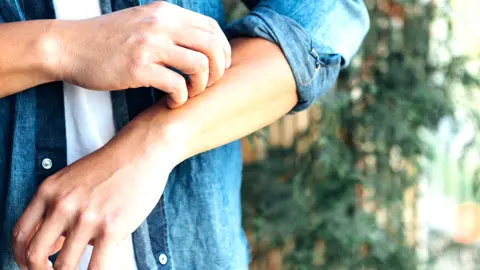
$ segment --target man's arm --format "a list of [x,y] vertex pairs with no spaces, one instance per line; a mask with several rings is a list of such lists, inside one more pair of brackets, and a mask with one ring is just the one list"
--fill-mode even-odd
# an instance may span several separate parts
[[[225,74],[219,82],[205,91],[202,95],[189,100],[184,106],[174,110],[169,110],[161,101],[133,121],[132,125],[137,129],[147,129],[149,134],[155,134],[145,139],[147,145],[151,145],[154,149],[162,149],[161,143],[167,142],[173,144],[167,149],[174,149],[178,158],[177,162],[197,154],[220,146],[245,136],[273,122],[288,113],[298,102],[294,77],[282,52],[278,46],[266,40],[249,38],[232,40],[233,58],[232,66]],[[155,138],[164,138],[159,140]]]
[[[234,40],[232,66],[219,81],[201,95],[191,99],[183,106],[174,110],[168,109],[162,101],[141,114],[121,130],[106,146],[62,170],[44,181],[17,224],[13,236],[14,253],[19,264],[39,268],[47,263],[47,258],[56,241],[62,234],[67,235],[64,245],[56,261],[56,267],[75,268],[86,244],[92,239],[96,242],[89,266],[96,269],[107,269],[109,254],[114,254],[114,245],[133,232],[148,215],[162,194],[169,172],[181,161],[194,155],[237,139],[271,123],[291,110],[297,111],[305,108],[333,85],[341,64],[341,57],[347,63],[366,31],[366,22],[361,29],[361,34],[328,32],[328,28],[321,30],[322,23],[329,25],[339,21],[346,27],[345,32],[356,29],[356,18],[328,16],[328,21],[306,17],[313,8],[322,9],[322,1],[283,1],[267,0],[261,2],[250,15],[229,27],[230,37],[246,36],[251,38]],[[342,52],[323,44],[323,40],[354,35],[358,37],[346,46],[349,50]],[[359,1],[348,0],[328,1],[324,14],[345,7],[355,10]],[[287,17],[289,10],[293,15],[304,14],[296,18]],[[263,4],[278,4],[279,6],[260,6]],[[33,231],[40,224],[38,231]],[[326,35],[315,35],[320,32]]]
[[54,174],[43,182],[15,227],[13,234],[13,249],[18,265],[32,269],[43,269],[47,263],[48,256],[54,253],[55,242],[64,234],[66,238],[55,264],[56,269],[75,269],[85,246],[92,240],[95,244],[90,264],[91,269],[108,269],[109,254],[115,254],[115,246],[142,223],[160,198],[171,170],[183,160],[198,153],[208,150],[239,138],[274,121],[286,113],[296,104],[297,98],[294,77],[288,64],[277,45],[262,39],[242,39],[233,42],[234,50],[232,64],[220,81],[199,96],[189,99],[185,105],[173,110],[168,108],[163,100],[141,114],[126,126],[106,145],[99,150]]
[[362,0],[304,0],[300,1],[278,0],[243,0],[253,9],[247,16],[235,22],[227,27],[227,34],[230,38],[241,37],[258,37],[271,41],[280,47],[294,74],[297,89],[298,101],[292,111],[300,111],[305,109],[319,97],[330,89],[337,78],[340,67],[346,66],[358,49],[369,28],[369,19],[367,10]]
[[94,269],[108,269],[109,254],[115,254],[115,245],[135,230],[148,215],[162,194],[170,171],[184,159],[241,137],[271,123],[289,111],[297,102],[295,82],[291,69],[277,45],[262,39],[242,39],[233,41],[233,59],[232,64],[220,81],[200,95],[189,100],[182,107],[172,110],[161,101],[141,114],[126,126],[106,145],[99,150],[54,174],[43,182],[15,227],[13,234],[13,247],[17,264],[38,270],[46,265],[48,256],[54,253],[55,242],[64,234],[66,238],[54,267],[71,269],[75,268],[86,245],[91,240],[96,241],[90,265]]
[[177,148],[185,147],[186,158],[242,137],[267,125],[291,111],[299,111],[305,109],[321,95],[332,87],[341,66],[346,66],[360,45],[369,27],[368,13],[362,0],[315,0],[293,1],[265,0],[245,0],[253,12],[227,27],[227,34],[232,38],[245,37],[249,38],[234,41],[234,66],[218,84],[213,86],[202,96],[189,102],[185,107],[174,111],[167,111],[158,105],[151,109],[149,113],[156,115],[151,126],[162,126],[177,141],[181,138],[185,138]]
[[0,24],[0,98],[6,96],[10,95],[34,86],[53,81],[55,76],[46,69],[49,60],[43,52],[41,37],[41,33],[44,33],[50,22],[49,20],[39,20],[35,21]]
[[[0,98],[37,85],[53,81],[65,81],[88,89],[101,90],[118,90],[141,87],[153,87],[169,93],[169,107],[178,107],[188,99],[200,93],[217,81],[228,67],[230,62],[230,45],[218,24],[211,18],[162,1],[146,5],[127,9],[87,20],[44,20],[10,23],[0,23]],[[166,67],[173,67],[189,76],[188,84],[183,76]]]

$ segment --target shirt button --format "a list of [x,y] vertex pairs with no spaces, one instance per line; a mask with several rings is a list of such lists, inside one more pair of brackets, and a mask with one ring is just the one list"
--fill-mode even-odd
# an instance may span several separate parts
[[51,169],[53,165],[53,164],[52,160],[48,158],[44,158],[42,161],[42,167],[47,170]]
[[162,254],[159,255],[159,260],[160,264],[164,265],[166,264],[168,260],[166,255],[162,253]]

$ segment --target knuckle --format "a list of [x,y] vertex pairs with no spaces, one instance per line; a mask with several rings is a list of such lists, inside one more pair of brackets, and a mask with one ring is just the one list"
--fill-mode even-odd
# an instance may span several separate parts
[[206,23],[207,29],[213,33],[216,33],[220,27],[217,21],[214,19],[210,17],[207,17],[206,19]]
[[164,6],[169,4],[168,2],[160,1],[153,1],[155,2],[151,2],[151,3],[147,5],[155,9],[164,7],[166,7]]
[[153,38],[152,34],[151,34],[147,32],[143,32],[136,35],[133,37],[135,46],[138,47],[143,48],[148,45],[152,43]]
[[42,259],[40,254],[37,249],[30,247],[28,247],[25,254],[26,258],[27,261],[31,264],[35,265],[40,264]]
[[149,14],[143,19],[142,24],[142,28],[147,31],[149,31],[157,27],[161,22],[160,17],[154,14]]
[[144,51],[139,51],[141,52],[134,53],[134,54],[131,58],[128,64],[128,71],[131,76],[136,79],[140,78],[141,73],[140,73],[142,68],[148,64],[148,60],[146,59],[149,59],[150,55],[148,52]]
[[84,227],[85,226],[96,224],[98,217],[98,216],[95,211],[89,210],[85,210],[87,211],[82,212],[79,217],[79,222],[80,226]]
[[48,183],[47,178],[47,180],[43,182],[40,186],[37,191],[37,196],[41,198],[42,199],[46,199],[51,198],[54,192],[54,190]]
[[55,213],[57,213],[61,215],[70,215],[75,213],[76,211],[76,205],[77,207],[75,200],[72,199],[68,197],[63,197],[65,198],[61,198],[56,201],[53,208]]
[[155,17],[156,24],[152,26],[156,26],[160,24],[163,25],[170,22],[168,21],[170,20],[165,20],[165,18],[170,18],[171,14],[176,6],[165,1],[155,1],[148,5],[147,4],[148,9],[148,13],[152,16]]
[[134,56],[132,60],[136,65],[136,66],[141,67],[147,64],[148,64],[151,54],[149,51],[145,50],[139,50]]
[[199,54],[193,58],[192,66],[192,70],[193,68],[194,72],[198,72],[206,70],[209,68],[209,62],[208,57],[202,54]]
[[22,241],[27,238],[27,233],[22,227],[18,226],[16,226],[13,231],[12,234],[12,239],[14,243],[17,243]]
[[208,45],[209,48],[212,54],[219,54],[223,52],[223,47],[221,39],[216,35],[212,34],[210,34],[207,39]]

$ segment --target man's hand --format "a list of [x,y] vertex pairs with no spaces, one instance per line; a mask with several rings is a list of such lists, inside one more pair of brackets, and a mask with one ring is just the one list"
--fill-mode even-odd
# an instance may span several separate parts
[[[44,181],[18,222],[13,233],[13,248],[15,261],[23,269],[40,270],[49,269],[48,257],[56,247],[57,240],[65,235],[65,241],[55,264],[55,269],[76,269],[82,254],[88,243],[92,243],[94,247],[89,269],[113,269],[107,265],[114,262],[110,258],[117,245],[143,222],[161,197],[170,171],[179,161],[180,147],[170,148],[170,144],[162,134],[152,134],[140,122],[130,124],[117,135],[109,144],[92,154],[67,167]],[[152,141],[152,136],[158,144],[145,144]]]
[[62,235],[67,237],[56,261],[56,269],[74,269],[88,242],[95,244],[91,262],[92,269],[108,269],[109,257],[116,244],[135,230],[148,215],[161,196],[169,173],[173,167],[184,159],[240,138],[271,123],[289,111],[297,101],[295,82],[291,69],[278,46],[263,39],[243,39],[233,41],[234,54],[232,66],[218,83],[209,88],[204,94],[191,99],[179,109],[170,110],[161,101],[134,119],[103,148],[71,165],[45,180],[16,225],[13,235],[13,247],[15,260],[20,266],[35,270],[47,268],[47,257],[56,249],[55,244]]
[[[229,43],[218,24],[214,19],[162,1],[158,1],[147,5],[128,9],[91,19],[78,21],[66,21],[60,20],[52,21],[47,30],[46,38],[42,42],[47,55],[46,68],[52,73],[56,80],[66,81],[89,89],[102,90],[117,90],[140,87],[153,87],[169,93],[168,105],[172,108],[180,106],[190,97],[197,95],[214,83],[222,76],[231,63],[231,49]],[[189,76],[188,86],[184,77],[166,67],[172,67]]]

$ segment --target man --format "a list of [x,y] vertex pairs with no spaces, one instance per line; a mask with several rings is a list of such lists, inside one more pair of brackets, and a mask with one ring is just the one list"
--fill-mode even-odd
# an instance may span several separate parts
[[[117,0],[0,0],[0,214],[0,269],[51,269],[51,259],[54,269],[120,269],[248,269],[247,244],[241,227],[240,188],[242,164],[238,139],[271,123],[287,113],[305,109],[320,95],[332,87],[341,66],[345,66],[358,48],[368,28],[368,16],[361,0],[274,0],[246,1],[252,10],[248,16],[225,27],[221,2],[217,0],[178,0],[166,2]],[[222,27],[226,31],[229,41],[223,36]],[[56,258],[49,257],[60,249]]]

